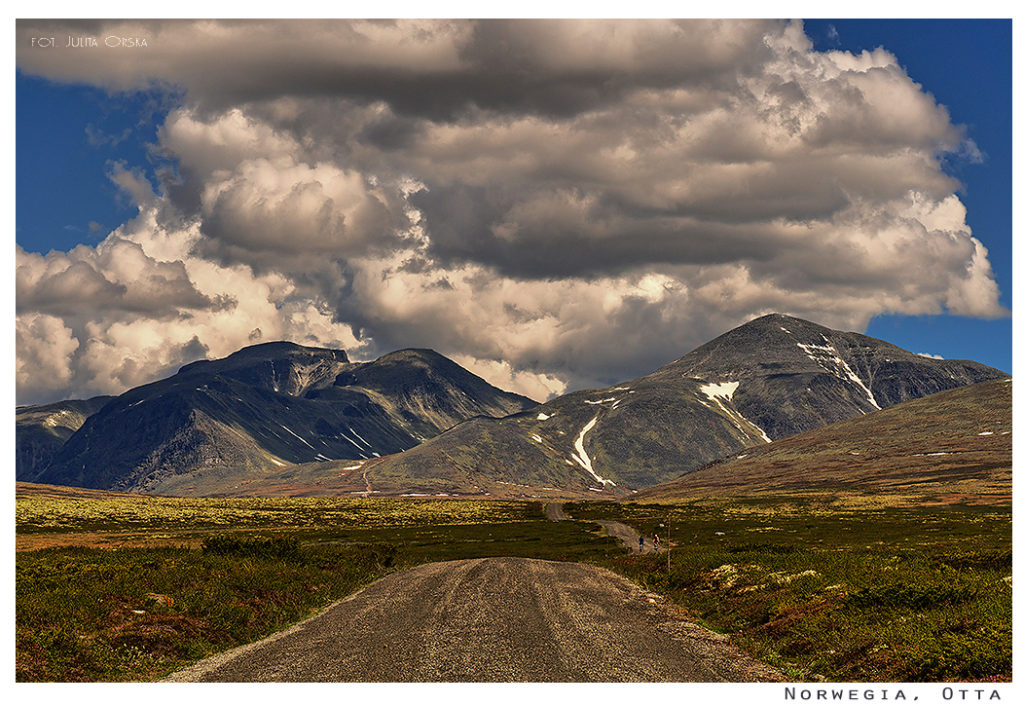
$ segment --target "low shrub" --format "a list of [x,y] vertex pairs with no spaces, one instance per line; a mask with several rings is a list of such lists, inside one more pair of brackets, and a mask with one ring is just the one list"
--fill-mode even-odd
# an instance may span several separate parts
[[217,535],[203,540],[202,549],[204,553],[229,556],[267,559],[274,558],[293,560],[299,560],[302,554],[298,540],[292,537],[279,536],[267,538],[258,537],[250,538],[227,535]]
[[847,600],[849,605],[859,608],[874,608],[878,607],[897,608],[906,608],[920,610],[946,606],[950,607],[962,604],[974,599],[978,594],[977,587],[956,583],[950,585],[932,584],[912,584],[904,582],[891,582],[863,588],[849,596]]
[[953,552],[935,557],[934,563],[954,569],[1008,569],[1012,567],[1012,551],[1008,548],[1004,549],[983,551],[967,551]]
[[704,624],[731,635],[734,642],[799,681],[1008,681],[1012,679],[1011,515],[1009,509],[958,507],[887,509],[854,512],[789,506],[767,502],[762,506],[651,506],[603,503],[580,504],[566,511],[572,516],[622,521],[643,532],[671,518],[672,534],[671,564],[666,556],[651,555],[611,558],[605,562],[608,567],[680,603]]
[[987,679],[994,674],[1009,674],[1012,670],[1011,653],[1002,647],[1010,642],[1009,630],[999,631],[987,626],[981,626],[970,632],[942,631],[920,642],[912,652],[903,678],[907,681],[971,681]]

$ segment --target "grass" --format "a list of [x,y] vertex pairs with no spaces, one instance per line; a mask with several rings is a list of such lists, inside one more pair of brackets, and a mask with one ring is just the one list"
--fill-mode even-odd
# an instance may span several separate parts
[[609,567],[685,606],[710,628],[732,634],[735,641],[798,680],[857,681],[1009,681],[1011,673],[1011,519],[1009,509],[958,507],[843,512],[807,506],[780,510],[769,505],[726,508],[595,503],[566,506],[575,518],[623,520],[649,536],[656,532],[665,540],[671,515],[671,569],[665,555],[609,558]]
[[133,681],[157,678],[210,653],[257,639],[300,619],[384,573],[394,562],[393,546],[334,547],[291,556],[249,555],[172,548],[109,550],[86,548],[54,548],[17,555],[16,675],[17,681]]

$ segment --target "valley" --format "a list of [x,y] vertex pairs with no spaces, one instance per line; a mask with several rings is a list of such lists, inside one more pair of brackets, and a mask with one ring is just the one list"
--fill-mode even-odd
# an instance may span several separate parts
[[[401,674],[405,680],[533,681],[565,680],[1009,681],[1010,677],[1012,379],[970,361],[935,361],[871,339],[772,314],[734,330],[648,375],[603,389],[573,392],[540,404],[503,392],[432,351],[401,351],[368,363],[350,363],[343,352],[272,343],[182,368],[177,375],[116,397],[18,409],[19,448],[30,453],[17,486],[17,679],[31,681],[262,680],[281,678],[356,681]],[[398,644],[357,620],[358,639],[333,657],[303,643],[389,605],[424,605],[455,590],[472,576],[493,589],[466,593],[457,610],[411,613],[391,626],[409,637]],[[320,666],[273,661],[259,670],[232,652],[314,616],[309,628],[293,628],[294,651],[323,656]],[[417,662],[404,647],[419,640],[488,645]],[[624,623],[610,634],[565,607],[603,601]],[[608,645],[603,657],[573,652],[564,646],[582,639]],[[528,647],[543,658],[509,671],[508,658]],[[637,554],[636,535],[660,536],[662,551]],[[382,600],[342,607],[362,587]],[[377,644],[375,668],[357,654],[364,644]],[[636,667],[623,671],[609,660],[614,653]]]

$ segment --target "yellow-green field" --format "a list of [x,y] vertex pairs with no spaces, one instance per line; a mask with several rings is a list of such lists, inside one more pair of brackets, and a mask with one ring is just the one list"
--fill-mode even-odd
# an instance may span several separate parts
[[760,658],[785,670],[795,680],[856,681],[1009,681],[1012,669],[1012,580],[1011,513],[1009,508],[958,506],[859,509],[795,503],[762,497],[757,504],[731,506],[594,503],[566,505],[566,512],[579,519],[613,519],[626,522],[648,536],[672,537],[671,556],[635,556],[611,560],[616,570],[687,607],[713,628],[725,632]]
[[18,483],[16,499],[17,532],[23,548],[41,547],[39,535],[59,535],[41,545],[63,544],[84,536],[114,533],[123,539],[132,538],[183,539],[211,531],[291,530],[320,528],[349,529],[430,525],[470,525],[524,521],[533,518],[526,503],[506,501],[457,501],[433,498],[348,498],[324,497],[296,498],[185,498],[120,494],[24,483]]

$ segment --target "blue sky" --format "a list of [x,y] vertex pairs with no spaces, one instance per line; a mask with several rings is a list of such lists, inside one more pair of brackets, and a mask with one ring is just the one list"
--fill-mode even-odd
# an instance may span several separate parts
[[[398,26],[377,45],[348,45],[349,32],[282,40],[277,27],[225,29],[220,49],[201,44],[203,30],[187,23],[152,26],[148,51],[166,59],[125,69],[126,54],[37,52],[22,46],[29,35],[50,29],[19,22],[19,69],[16,79],[16,241],[26,251],[55,257],[31,259],[31,270],[82,274],[93,289],[76,306],[55,304],[35,279],[29,308],[35,345],[23,366],[39,371],[24,398],[31,401],[122,391],[202,355],[221,356],[263,336],[346,348],[359,359],[407,346],[434,347],[495,383],[539,399],[569,389],[600,386],[645,373],[770,307],[839,328],[857,328],[914,352],[974,360],[1011,372],[1011,319],[948,315],[870,315],[873,275],[848,224],[897,220],[898,188],[876,199],[862,168],[836,178],[873,209],[827,222],[820,243],[839,237],[837,247],[799,253],[774,228],[778,214],[798,224],[838,210],[835,194],[824,188],[814,140],[778,163],[797,185],[791,195],[751,172],[755,193],[744,202],[725,179],[737,151],[756,149],[756,141],[730,140],[731,125],[715,125],[716,105],[704,105],[708,149],[675,161],[680,171],[663,179],[660,164],[683,143],[604,151],[599,148],[672,117],[673,94],[662,90],[665,75],[697,87],[721,81],[723,66],[669,42],[660,53],[646,46],[662,29],[639,32],[627,82],[601,58],[622,51],[631,29],[602,51],[575,35],[556,37],[537,25],[512,29],[498,42],[470,22],[438,34]],[[983,157],[966,150],[941,155],[941,171],[901,165],[928,192],[947,175],[961,182],[955,196],[966,206],[966,224],[987,249],[1002,308],[1011,306],[1011,34],[1009,21],[821,20],[803,22],[817,52],[888,49],[921,90],[898,87],[912,106],[920,90],[934,97]],[[832,130],[850,130],[851,158],[871,163],[879,148],[824,91],[815,95]],[[958,251],[922,252],[914,286],[904,286],[889,272],[883,294],[905,305],[929,285],[920,268],[963,261],[963,230]],[[126,287],[121,257],[97,249],[112,230],[127,222],[146,272]],[[765,60],[757,31],[784,41],[778,24],[716,28],[737,47],[736,63]],[[140,208],[109,177],[117,169],[147,181],[159,203]],[[446,71],[451,48],[436,45],[453,36],[481,44],[455,80]],[[560,73],[573,49],[611,74],[599,85],[588,74]],[[705,188],[724,190],[698,198],[692,213],[664,211],[665,199]],[[490,53],[497,45],[535,66],[495,80],[508,56]],[[652,97],[642,115],[616,86],[646,85]],[[821,89],[780,53],[768,69]],[[923,137],[904,125],[909,152],[942,138],[948,122]],[[161,193],[161,177],[172,171],[186,179],[178,193]],[[695,188],[685,175],[707,166],[722,173]],[[428,224],[428,241],[405,230],[410,212]],[[947,287],[945,281],[920,297],[934,306]],[[702,231],[659,230],[668,219],[686,229],[695,218]],[[975,302],[962,309],[992,313],[997,304]],[[95,29],[56,22],[57,34]],[[417,50],[408,66],[391,46]],[[269,63],[261,45],[285,53]],[[201,61],[190,56],[197,45],[210,52]],[[389,253],[366,250],[375,237]],[[753,111],[743,125],[757,124],[764,112]],[[45,360],[46,349],[60,349],[60,360]],[[88,246],[78,257],[63,256],[78,245]],[[191,219],[201,227],[171,232]],[[409,65],[423,75],[408,83]],[[885,109],[859,116],[870,123]],[[260,170],[278,164],[276,179]],[[699,46],[704,30],[685,40]],[[550,53],[532,53],[552,40]]]
[[[104,90],[89,86],[56,84],[45,79],[26,76],[19,72],[16,83],[17,149],[16,220],[17,242],[28,250],[44,253],[52,249],[67,250],[80,243],[95,245],[114,228],[133,217],[137,209],[107,177],[115,163],[141,167],[151,172],[160,163],[147,146],[156,142],[156,130],[166,116],[166,102],[160,94],[122,93],[111,96]],[[60,199],[52,198],[54,191],[62,195]]]
[[[1000,289],[1000,303],[1010,310],[1012,299],[1012,167],[1011,22],[1005,20],[829,20],[805,20],[805,29],[818,49],[867,50],[882,46],[896,54],[910,76],[949,110],[953,123],[964,125],[985,158],[980,164],[964,159],[950,159],[946,170],[964,184],[959,193],[968,210],[967,223],[988,249]],[[919,353],[940,354],[947,358],[972,359],[1012,373],[1011,338],[1011,318],[984,320],[949,315],[935,316],[882,315],[874,318],[865,333]]]

